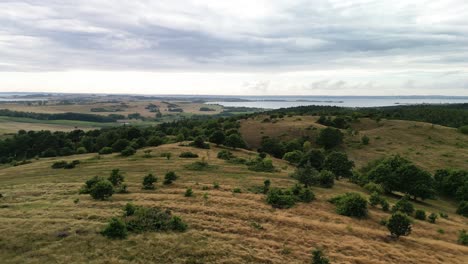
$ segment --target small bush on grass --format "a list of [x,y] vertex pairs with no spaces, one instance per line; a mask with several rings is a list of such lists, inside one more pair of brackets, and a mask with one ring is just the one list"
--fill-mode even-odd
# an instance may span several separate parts
[[392,212],[396,212],[398,211],[404,213],[408,215],[412,215],[414,211],[414,207],[412,203],[409,202],[409,197],[407,196],[405,196],[399,200],[392,208]]
[[163,184],[166,185],[172,184],[174,180],[175,181],[178,178],[176,174],[174,174],[176,173],[172,171],[165,173],[165,176]]
[[336,209],[337,213],[343,215],[353,217],[357,217],[359,218],[366,217],[368,213],[367,206],[367,200],[358,193],[346,193],[346,194],[334,197],[328,201],[336,205]]
[[65,168],[65,167],[68,163],[65,161],[56,161],[58,162],[54,162],[51,167],[52,168],[54,169]]
[[207,142],[206,144],[204,140],[202,137],[197,137],[193,142],[189,143],[189,146],[192,146],[197,148],[208,149],[210,148],[210,146]]
[[458,238],[458,243],[459,243],[463,245],[468,245],[468,235],[466,230],[460,230]]
[[171,211],[158,208],[149,208],[137,206],[133,214],[129,216],[124,216],[124,222],[126,223],[128,231],[138,233],[152,231],[177,231],[182,232],[187,229],[187,225],[183,222],[181,218],[177,216],[172,216]]
[[193,192],[192,188],[187,188],[185,193],[184,196],[187,197],[193,197]]
[[129,146],[127,147],[123,150],[121,151],[121,155],[125,157],[131,156],[135,154],[136,152],[136,151],[133,147]]
[[382,198],[377,192],[373,192],[370,196],[369,199],[369,203],[371,206],[375,206],[379,204],[380,204]]
[[271,185],[271,181],[268,179],[267,178],[264,182],[263,188],[263,192],[264,194],[268,193],[269,190]]
[[124,239],[127,237],[128,233],[126,225],[121,219],[117,218],[113,218],[112,217],[108,224],[101,232],[101,234],[109,238],[114,239]]
[[423,210],[419,209],[415,211],[415,219],[416,219],[424,221],[426,220],[426,212]]
[[384,189],[383,188],[380,184],[376,184],[376,183],[371,182],[364,185],[364,189],[365,189],[370,193],[374,193],[374,192],[378,194],[382,194],[384,193]]
[[91,195],[93,199],[100,200],[105,200],[109,198],[113,195],[114,191],[114,190],[113,186],[111,182],[107,180],[102,180],[97,182],[91,187],[90,191],[90,195]]
[[280,189],[276,188],[272,188],[267,194],[267,196],[266,200],[268,204],[270,204],[275,208],[279,208],[283,209],[286,208],[290,208],[295,205],[295,199],[293,195],[292,195],[290,191],[284,191]]
[[330,263],[329,259],[325,257],[322,250],[320,249],[316,249],[312,251],[312,264],[328,264]]
[[124,208],[124,216],[130,216],[134,214],[136,210],[137,207],[133,204],[131,203],[127,203],[125,207]]
[[98,176],[94,176],[94,177],[86,181],[84,186],[80,189],[79,193],[82,194],[89,194],[93,186],[98,182],[104,180],[104,178]]
[[158,179],[152,174],[150,173],[144,177],[143,180],[142,184],[143,186],[142,188],[146,190],[151,190],[155,189],[155,187],[154,183],[156,183]]
[[445,219],[448,219],[448,214],[441,212],[439,212],[439,216]]
[[235,157],[234,156],[231,151],[223,150],[219,152],[218,151],[217,158],[225,160],[229,160]]
[[162,153],[161,152],[160,157],[164,157],[168,160],[170,160],[172,156],[172,154],[168,152],[163,152],[165,153]]
[[392,215],[388,221],[387,226],[388,229],[393,237],[397,238],[401,236],[406,236],[410,234],[412,229],[411,222],[410,218],[405,214],[398,212],[397,212],[393,214]]
[[235,188],[231,191],[234,193],[242,193],[242,190],[239,188]]
[[213,188],[215,189],[219,189],[220,188],[220,184],[218,182],[214,182],[213,184]]
[[102,155],[107,154],[111,154],[113,151],[114,150],[110,147],[103,147],[98,153]]
[[317,185],[324,188],[332,188],[334,184],[335,175],[330,171],[326,170],[322,170],[318,175],[317,178]]
[[274,167],[271,159],[265,159],[257,158],[257,159],[247,162],[248,169],[253,171],[260,172],[274,172],[276,171],[275,167]]
[[437,215],[435,213],[431,213],[428,217],[428,222],[431,223],[436,223]]
[[200,157],[196,154],[191,152],[182,152],[179,156],[179,157],[184,158],[197,158]]

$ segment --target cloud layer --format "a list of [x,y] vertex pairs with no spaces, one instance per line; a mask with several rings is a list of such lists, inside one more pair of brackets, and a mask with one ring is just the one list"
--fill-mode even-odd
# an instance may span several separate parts
[[[443,88],[467,94],[468,85],[468,3],[464,0],[427,1],[423,0],[402,1],[392,0],[317,0],[313,1],[293,0],[286,1],[270,0],[249,1],[185,0],[158,1],[88,0],[64,1],[46,0],[0,1],[0,88],[5,87],[7,72],[117,71],[172,72],[198,72],[207,74],[221,72],[234,74],[257,73],[258,78],[238,79],[239,83],[251,82],[251,91],[266,93],[283,88],[283,94],[292,88],[306,92],[312,89],[347,90],[360,89],[407,89],[416,93],[443,94]],[[290,82],[274,81],[276,74],[287,75]]]

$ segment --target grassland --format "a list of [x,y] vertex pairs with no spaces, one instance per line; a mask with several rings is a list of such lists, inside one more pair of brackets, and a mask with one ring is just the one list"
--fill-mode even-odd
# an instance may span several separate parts
[[[388,155],[399,154],[409,159],[418,165],[432,172],[438,169],[447,167],[468,169],[468,135],[461,134],[455,129],[421,122],[394,120],[383,120],[378,123],[373,120],[363,118],[358,122],[351,123],[352,130],[359,131],[357,135],[351,135],[344,129],[345,143],[341,150],[346,152],[352,160],[356,162],[357,167],[361,167],[370,161]],[[259,148],[262,136],[278,137],[283,140],[288,140],[302,136],[310,136],[313,143],[320,129],[325,127],[316,123],[318,117],[310,116],[299,116],[287,117],[270,122],[262,122],[268,116],[260,116],[241,121],[241,132],[247,143],[253,148]],[[370,138],[370,145],[361,145],[361,138],[364,134]]]
[[[309,263],[312,249],[322,247],[333,263],[467,263],[468,247],[456,244],[458,230],[467,228],[468,220],[454,214],[454,206],[448,201],[427,201],[416,206],[431,212],[445,212],[449,214],[449,219],[441,219],[435,224],[415,220],[412,234],[397,241],[389,240],[387,229],[378,223],[389,215],[377,209],[370,209],[370,218],[359,220],[337,215],[327,199],[339,193],[350,191],[363,192],[360,187],[340,180],[333,189],[314,188],[317,199],[309,204],[299,204],[293,208],[285,210],[272,209],[264,200],[264,195],[249,192],[250,187],[261,186],[265,179],[271,179],[273,186],[290,187],[296,182],[288,176],[294,169],[282,160],[274,160],[274,164],[282,170],[276,173],[251,172],[242,165],[231,164],[216,158],[216,153],[221,149],[200,150],[173,144],[152,148],[152,158],[144,158],[142,149],[134,156],[126,158],[115,155],[104,155],[99,159],[93,154],[71,156],[63,160],[81,160],[81,164],[71,170],[56,170],[49,168],[56,159],[42,159],[17,167],[6,166],[0,167],[0,191],[4,196],[0,201],[0,258],[3,263],[275,263]],[[170,209],[189,223],[189,230],[184,233],[145,233],[131,236],[125,240],[109,240],[98,233],[110,217],[120,215],[122,206],[131,201],[137,205],[156,206]],[[107,176],[114,167],[124,171],[130,194],[115,194],[110,201],[94,201],[87,195],[79,195],[78,190],[87,179],[95,175]],[[207,171],[191,171],[183,167],[195,160],[178,158],[178,154],[184,151],[192,151],[216,167]],[[141,180],[149,171],[160,177],[155,191],[141,190]],[[173,186],[161,186],[163,174],[173,169],[180,177]],[[192,187],[196,197],[183,197],[186,187]],[[234,155],[246,157],[256,154],[238,149]],[[169,160],[158,156],[164,152],[171,152],[174,156]],[[243,193],[232,193],[233,188],[241,188]],[[220,183],[220,189],[213,189],[213,182]],[[208,199],[202,197],[206,191]]]

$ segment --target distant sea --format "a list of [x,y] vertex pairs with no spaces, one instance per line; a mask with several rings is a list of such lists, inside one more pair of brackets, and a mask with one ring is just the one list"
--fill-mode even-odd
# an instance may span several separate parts
[[[372,107],[387,106],[406,105],[429,104],[443,104],[464,103],[468,103],[468,96],[461,97],[441,96],[234,96],[226,98],[228,100],[220,100],[207,102],[206,104],[217,104],[230,107],[249,107],[269,109],[275,109],[300,106],[315,105],[325,105],[347,107]],[[241,99],[238,101],[233,101],[232,98],[236,98]]]

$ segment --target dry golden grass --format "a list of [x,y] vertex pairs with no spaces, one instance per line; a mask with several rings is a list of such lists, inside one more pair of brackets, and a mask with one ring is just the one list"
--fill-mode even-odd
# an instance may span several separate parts
[[[272,179],[272,186],[289,187],[296,182],[287,176],[293,169],[281,160],[274,160],[274,164],[282,170],[276,173],[264,173],[248,171],[245,166],[230,164],[216,158],[219,149],[203,150],[175,145],[165,145],[152,149],[153,158],[142,158],[143,150],[138,151],[136,156],[125,158],[114,155],[107,155],[98,160],[91,154],[68,157],[64,160],[80,159],[83,163],[73,170],[56,170],[49,168],[56,159],[41,159],[26,165],[16,167],[0,166],[0,191],[4,196],[0,201],[0,258],[3,263],[309,263],[311,249],[322,247],[333,263],[467,263],[468,247],[456,244],[458,229],[467,228],[467,219],[453,214],[453,206],[443,201],[436,203],[432,201],[417,206],[433,212],[449,212],[449,220],[442,219],[435,225],[416,220],[412,235],[396,241],[388,241],[388,231],[378,223],[389,214],[371,208],[369,219],[359,220],[337,215],[334,211],[334,206],[326,201],[329,197],[348,191],[362,191],[359,187],[344,181],[338,182],[333,189],[313,188],[318,199],[309,204],[300,204],[288,210],[275,210],[265,203],[264,195],[248,192],[249,187],[261,185],[266,178]],[[163,207],[172,209],[174,213],[181,216],[190,226],[186,233],[156,233],[132,234],[125,240],[108,240],[98,233],[110,217],[120,215],[122,206],[131,201],[138,205]],[[125,172],[126,180],[131,194],[115,194],[110,201],[94,201],[87,195],[78,195],[77,191],[87,179],[95,175],[107,176],[112,168],[119,168]],[[195,160],[178,158],[178,154],[184,151],[196,152],[218,168],[207,171],[189,171],[183,167]],[[160,178],[155,191],[141,191],[141,180],[150,171]],[[173,169],[180,177],[172,186],[161,186],[164,173]],[[188,198],[183,195],[187,187],[193,187],[195,197]],[[247,157],[255,154],[247,151],[235,151],[235,155]],[[173,158],[169,160],[158,156],[163,152],[173,152]],[[216,181],[220,183],[220,190],[213,189],[211,184]],[[240,187],[243,193],[233,194],[231,190]],[[253,228],[252,223],[259,223],[264,229]],[[62,231],[69,235],[63,238],[56,236]],[[437,229],[444,229],[445,234],[438,234]],[[208,200],[203,199],[204,192],[208,193]],[[209,190],[202,190],[203,186],[208,186]]]

